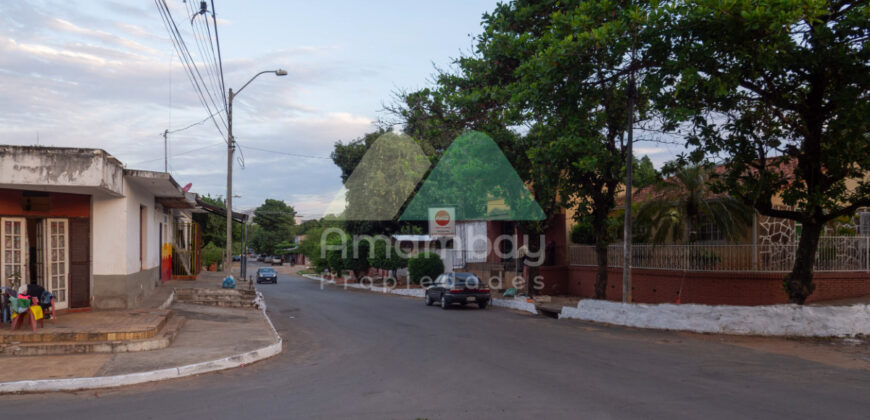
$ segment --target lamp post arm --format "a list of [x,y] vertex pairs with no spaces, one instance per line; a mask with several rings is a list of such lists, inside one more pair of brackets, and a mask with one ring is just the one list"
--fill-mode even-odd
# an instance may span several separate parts
[[239,93],[255,79],[259,76],[266,73],[276,73],[276,71],[272,70],[268,70],[270,71],[262,71],[258,73],[255,75],[250,79],[240,88],[236,91],[234,92],[233,96],[238,96]]

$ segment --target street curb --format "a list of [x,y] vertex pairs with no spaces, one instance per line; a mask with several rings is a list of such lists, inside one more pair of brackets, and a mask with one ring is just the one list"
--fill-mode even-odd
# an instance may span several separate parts
[[[491,302],[493,306],[529,313],[534,315],[538,315],[538,311],[535,307],[534,303],[527,302],[523,299],[502,299],[492,298]],[[398,292],[394,290],[384,291],[386,288],[363,287],[357,284],[348,284],[348,288],[368,291],[373,293],[377,293],[417,298],[421,299],[424,297],[413,294],[402,292]],[[318,276],[304,274],[303,277],[324,283],[333,285],[337,287],[341,287],[346,285],[336,284],[334,280],[325,280]],[[418,289],[398,289],[401,290],[420,290]]]
[[175,293],[174,289],[173,289],[168,297],[158,308],[159,309],[167,309],[172,305],[173,301],[174,301]]
[[186,377],[240,367],[278,355],[283,351],[283,341],[267,314],[262,310],[263,314],[275,337],[275,342],[262,348],[219,359],[176,367],[143,372],[111,376],[55,379],[29,380],[0,383],[0,394],[36,392],[71,391],[89,389],[111,388]]

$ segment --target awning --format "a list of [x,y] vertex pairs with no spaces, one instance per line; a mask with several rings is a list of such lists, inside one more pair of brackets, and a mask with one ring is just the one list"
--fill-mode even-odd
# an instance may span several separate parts
[[[196,203],[196,207],[213,214],[226,218],[226,209],[206,202],[202,200],[198,197],[195,198]],[[235,222],[240,223],[244,223],[248,220],[248,215],[244,213],[239,213],[234,211],[232,214],[232,218]]]

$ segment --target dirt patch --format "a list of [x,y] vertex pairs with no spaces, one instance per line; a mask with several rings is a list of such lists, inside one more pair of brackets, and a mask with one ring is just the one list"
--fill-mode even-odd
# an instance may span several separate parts
[[707,340],[736,346],[766,353],[795,357],[806,360],[844,369],[853,369],[870,370],[870,338],[866,337],[856,338],[797,338],[742,336],[722,336],[709,334],[679,333],[680,335],[697,339]]

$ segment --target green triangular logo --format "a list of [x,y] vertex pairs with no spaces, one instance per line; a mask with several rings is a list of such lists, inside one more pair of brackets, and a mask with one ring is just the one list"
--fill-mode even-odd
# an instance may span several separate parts
[[454,207],[456,220],[543,220],[545,215],[497,144],[488,135],[471,130],[457,138],[446,151],[398,220],[409,221],[419,221],[428,220],[428,209],[434,207]]

